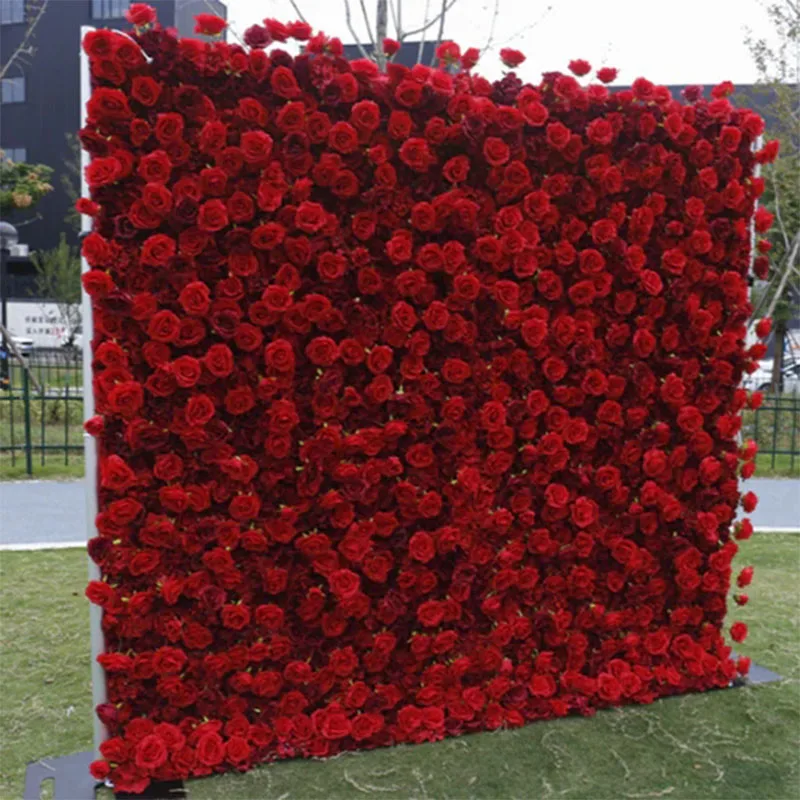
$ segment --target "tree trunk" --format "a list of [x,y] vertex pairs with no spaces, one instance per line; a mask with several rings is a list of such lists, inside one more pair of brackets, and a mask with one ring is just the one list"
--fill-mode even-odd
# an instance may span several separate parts
[[376,11],[375,52],[375,56],[377,63],[381,70],[385,69],[386,63],[386,58],[383,51],[383,42],[387,35],[388,23],[388,0],[377,0]]
[[772,378],[770,390],[772,394],[777,394],[782,391],[783,379],[784,353],[786,334],[786,322],[782,318],[776,321],[774,332],[774,350],[772,374]]

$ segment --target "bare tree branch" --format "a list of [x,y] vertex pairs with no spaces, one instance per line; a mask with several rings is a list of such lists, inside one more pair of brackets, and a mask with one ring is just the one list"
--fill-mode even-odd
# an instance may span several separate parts
[[[439,27],[437,36],[437,40],[434,47],[434,51],[431,57],[430,65],[433,66],[436,58],[436,51],[441,43],[445,25],[446,15],[448,8],[446,0],[442,0],[442,9],[438,17],[439,23]],[[455,0],[449,5],[452,6]]]
[[380,69],[383,70],[386,64],[386,58],[383,47],[383,42],[387,35],[388,21],[388,0],[377,0],[376,14],[375,42],[373,44],[376,60]]
[[396,9],[394,0],[389,0],[389,5],[390,11],[397,36],[399,36],[401,30],[400,23],[398,15],[398,10],[402,8],[402,0],[398,0]]
[[4,340],[14,356],[22,367],[28,374],[29,379],[37,391],[42,395],[43,389],[34,376],[28,363],[22,355],[14,342],[12,335],[6,327],[0,324],[0,333],[2,333]]
[[[430,0],[425,0],[425,7],[423,21],[423,28],[421,33],[421,37],[419,42],[416,63],[418,64],[422,62],[424,48],[426,37],[427,23],[428,23],[430,7]],[[400,41],[402,41],[402,33],[401,37]]]
[[793,245],[791,251],[788,255],[785,268],[780,282],[777,289],[774,294],[766,315],[767,319],[771,317],[777,304],[782,296],[784,289],[794,266],[800,246],[800,231],[794,237]]
[[356,34],[352,24],[350,4],[348,0],[343,0],[345,8],[345,13],[346,23],[352,37],[360,53],[364,58],[369,59],[370,57]]
[[443,0],[442,9],[439,14],[432,19],[426,22],[419,28],[409,31],[403,31],[403,40],[411,36],[414,36],[423,32],[441,20],[457,1],[458,0]]
[[[364,0],[359,0],[370,43],[373,47],[373,51],[377,58],[378,51],[375,40],[373,38],[370,21],[369,18]],[[380,43],[382,46],[382,39]]]
[[305,23],[308,24],[306,19],[300,10],[295,0],[290,0],[290,4],[300,20]]
[[49,0],[41,0],[41,4],[35,16],[29,24],[22,39],[19,44],[5,63],[0,68],[0,79],[5,77],[10,67],[22,56],[32,56],[35,51],[32,45],[32,38],[33,34],[48,6]]
[[[772,299],[768,311],[763,315],[770,318],[779,300],[792,272],[797,272],[796,263],[797,256],[800,245],[800,230],[793,239],[791,252],[787,252],[781,263],[773,272],[758,303],[752,313],[748,329],[752,329],[760,317],[760,313],[770,295]],[[780,275],[780,279],[777,289],[771,294],[771,290],[776,280]]]
[[487,40],[482,50],[482,52],[488,51],[492,44],[493,43],[497,19],[499,14],[500,0],[495,0],[493,12],[491,20],[489,32]]
[[547,6],[537,20],[532,23],[521,28],[511,36],[499,43],[497,46],[501,47],[519,38],[537,27],[547,16],[553,9],[553,4]]

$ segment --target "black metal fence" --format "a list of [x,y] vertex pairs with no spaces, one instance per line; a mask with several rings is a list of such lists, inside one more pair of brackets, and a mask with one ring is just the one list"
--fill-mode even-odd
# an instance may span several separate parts
[[800,476],[800,394],[795,392],[772,395],[765,395],[762,404],[758,409],[745,411],[743,417],[742,435],[745,440],[752,439],[758,444],[757,470],[756,475],[767,473]]
[[26,475],[69,473],[80,474],[83,462],[83,384],[81,351],[69,348],[38,348],[26,355],[27,369],[14,360],[8,366],[8,385],[0,393],[0,476],[12,476],[23,471]]
[[[66,474],[80,475],[83,467],[83,398],[82,355],[79,349],[39,348],[27,355],[26,360],[31,374],[15,362],[9,368],[9,388],[0,391],[0,478],[21,474],[61,475]],[[744,411],[742,434],[744,439],[754,439],[759,447],[757,475],[785,475],[800,476],[800,394],[795,393],[766,396],[760,409]]]

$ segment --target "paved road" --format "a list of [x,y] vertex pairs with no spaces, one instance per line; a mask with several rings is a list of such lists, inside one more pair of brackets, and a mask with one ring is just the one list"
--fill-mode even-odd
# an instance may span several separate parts
[[72,481],[33,480],[26,481],[0,482],[0,544],[20,544],[44,542],[73,542],[87,539],[83,480]]
[[[48,542],[72,542],[85,540],[86,534],[83,481],[49,481],[34,481],[0,482],[0,545]],[[747,490],[753,490],[759,497],[759,506],[751,517],[756,527],[779,529],[800,529],[800,479],[751,479],[744,484]]]

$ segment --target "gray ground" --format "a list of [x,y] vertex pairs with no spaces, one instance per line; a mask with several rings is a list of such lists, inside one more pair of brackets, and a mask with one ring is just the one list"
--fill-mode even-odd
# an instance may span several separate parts
[[[86,529],[83,481],[46,481],[0,482],[0,545],[48,542],[70,542],[86,540]],[[800,479],[752,479],[744,483],[746,490],[753,490],[759,497],[758,507],[751,517],[756,527],[780,529],[800,529]]]

